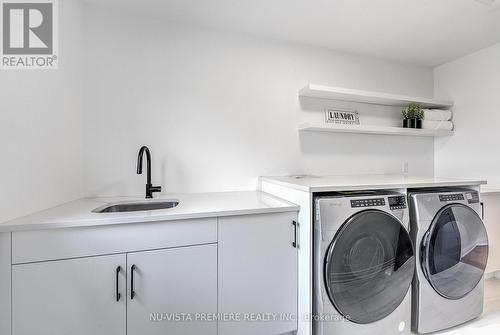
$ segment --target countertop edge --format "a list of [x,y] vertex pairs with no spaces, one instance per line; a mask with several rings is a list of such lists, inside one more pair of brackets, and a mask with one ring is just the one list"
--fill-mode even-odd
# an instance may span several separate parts
[[271,177],[260,177],[260,181],[278,185],[301,191],[313,193],[316,192],[332,192],[366,190],[392,189],[403,188],[416,188],[439,187],[468,186],[478,186],[487,184],[487,181],[483,180],[450,181],[432,182],[419,182],[397,183],[368,184],[347,186],[308,186],[296,184],[289,182],[274,179]]
[[26,231],[31,231],[55,229],[90,227],[96,227],[118,225],[148,223],[157,223],[184,220],[210,218],[246,215],[268,214],[300,211],[300,206],[293,204],[287,206],[268,208],[257,208],[241,209],[207,212],[201,212],[185,214],[168,214],[164,216],[138,218],[134,217],[128,219],[120,218],[116,219],[110,218],[106,220],[101,219],[97,220],[88,219],[90,220],[72,222],[50,222],[0,226],[0,233],[8,233]]
[[416,183],[394,184],[382,184],[364,185],[360,185],[349,187],[309,187],[309,192],[318,192],[341,191],[345,191],[372,190],[389,189],[408,188],[418,188],[441,187],[470,186],[477,186],[482,185],[487,183],[483,181],[472,181],[470,182],[448,182],[426,183]]
[[273,184],[290,188],[301,191],[307,192],[311,192],[311,188],[307,186],[300,185],[274,179],[270,177],[259,177],[259,181],[261,182],[265,182]]

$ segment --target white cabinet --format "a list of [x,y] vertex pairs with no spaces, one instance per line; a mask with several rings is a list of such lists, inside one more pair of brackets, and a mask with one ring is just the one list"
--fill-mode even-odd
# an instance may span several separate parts
[[218,226],[219,252],[219,313],[233,313],[238,320],[233,322],[227,321],[219,323],[219,335],[256,335],[274,335],[297,330],[297,245],[295,245],[297,233],[295,223],[297,212],[285,213],[228,217],[220,218]]
[[11,334],[11,268],[11,234],[7,233],[0,233],[0,334]]
[[[95,257],[18,265],[12,266],[12,335],[90,335],[126,335],[126,329],[126,255],[121,255]],[[117,299],[117,284],[121,298]],[[122,270],[117,277],[117,270],[119,266]]]
[[217,218],[212,218],[146,223],[134,223],[119,225],[107,225],[96,227],[82,227],[12,232],[12,263],[30,263],[42,261],[75,258],[99,255],[106,255],[124,253],[136,251],[160,249],[190,245],[217,243]]
[[500,271],[500,226],[499,222],[500,214],[500,194],[495,193],[493,194],[483,194],[481,195],[484,206],[484,222],[488,234],[489,244],[489,254],[487,267],[486,269],[486,273],[495,273]]
[[127,256],[129,291],[127,317],[127,335],[160,335],[169,334],[196,335],[200,334],[217,335],[217,321],[205,322],[204,315],[215,316],[217,312],[217,244],[196,246],[144,252],[132,253]]
[[[8,281],[0,281],[0,292],[8,298],[12,292],[12,323],[10,316],[10,300],[0,304],[1,320],[7,320],[8,325],[0,325],[0,329],[7,333],[12,324],[12,335],[196,335],[200,334],[209,335],[274,335],[296,331],[297,324],[297,244],[296,212],[277,213],[169,222],[164,223],[110,227],[91,227],[22,232],[0,238],[5,255],[0,254],[0,273]],[[238,321],[219,320],[225,315],[237,315]],[[12,290],[9,282],[12,275]]]
[[[13,265],[13,284],[12,288],[13,304],[13,335],[35,334],[40,335],[149,335],[172,334],[193,335],[198,334],[217,335],[217,321],[213,319],[217,312],[217,244],[198,246],[184,247],[134,253],[17,265]],[[212,317],[212,321],[207,322],[205,316]]]

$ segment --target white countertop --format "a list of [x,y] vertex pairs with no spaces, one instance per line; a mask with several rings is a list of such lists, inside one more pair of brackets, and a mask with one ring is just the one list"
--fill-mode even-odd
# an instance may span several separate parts
[[489,187],[491,186],[486,187],[482,186],[481,189],[481,195],[500,195],[500,187]]
[[160,196],[153,200],[179,200],[179,204],[176,208],[147,211],[120,213],[93,213],[92,210],[106,204],[123,201],[144,201],[144,198],[134,197],[92,198],[73,201],[59,206],[6,222],[0,224],[0,232],[9,232],[13,231],[90,226],[175,220],[237,215],[268,213],[290,211],[299,211],[298,206],[263,192],[251,191],[237,192],[204,193],[192,194],[176,194]]
[[290,176],[268,177],[260,177],[261,181],[280,185],[307,192],[349,191],[384,189],[411,188],[439,187],[456,186],[468,186],[486,184],[485,180],[444,179],[442,178],[428,177],[410,176],[402,175],[360,175],[326,176]]

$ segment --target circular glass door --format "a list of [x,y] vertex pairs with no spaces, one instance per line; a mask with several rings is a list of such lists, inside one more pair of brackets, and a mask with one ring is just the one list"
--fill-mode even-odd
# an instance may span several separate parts
[[325,283],[330,300],[337,310],[347,319],[353,322],[364,324],[371,323],[384,318],[393,312],[401,303],[405,297],[411,284],[414,271],[414,254],[412,244],[407,231],[397,219],[388,213],[377,210],[367,210],[358,213],[348,219],[337,233],[329,247],[325,260]]
[[444,207],[438,212],[422,242],[421,254],[423,271],[434,290],[442,296],[449,299],[460,299],[473,290],[480,281],[484,273],[488,257],[488,240],[486,230],[482,221],[478,214],[470,208],[461,204],[451,204]]

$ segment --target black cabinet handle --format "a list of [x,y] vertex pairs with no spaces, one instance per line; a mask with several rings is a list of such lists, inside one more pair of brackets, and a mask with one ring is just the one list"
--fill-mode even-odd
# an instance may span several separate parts
[[134,290],[134,272],[136,268],[136,266],[135,264],[131,266],[131,300],[133,300],[136,294]]
[[119,302],[121,298],[121,295],[119,291],[119,275],[121,271],[121,266],[118,266],[116,270],[116,301]]
[[292,224],[294,228],[294,242],[293,240],[292,245],[295,249],[296,248],[298,247],[297,238],[297,223],[296,221],[292,221]]
[[484,221],[485,216],[484,203],[485,202],[482,202],[480,203],[481,207],[482,218]]

